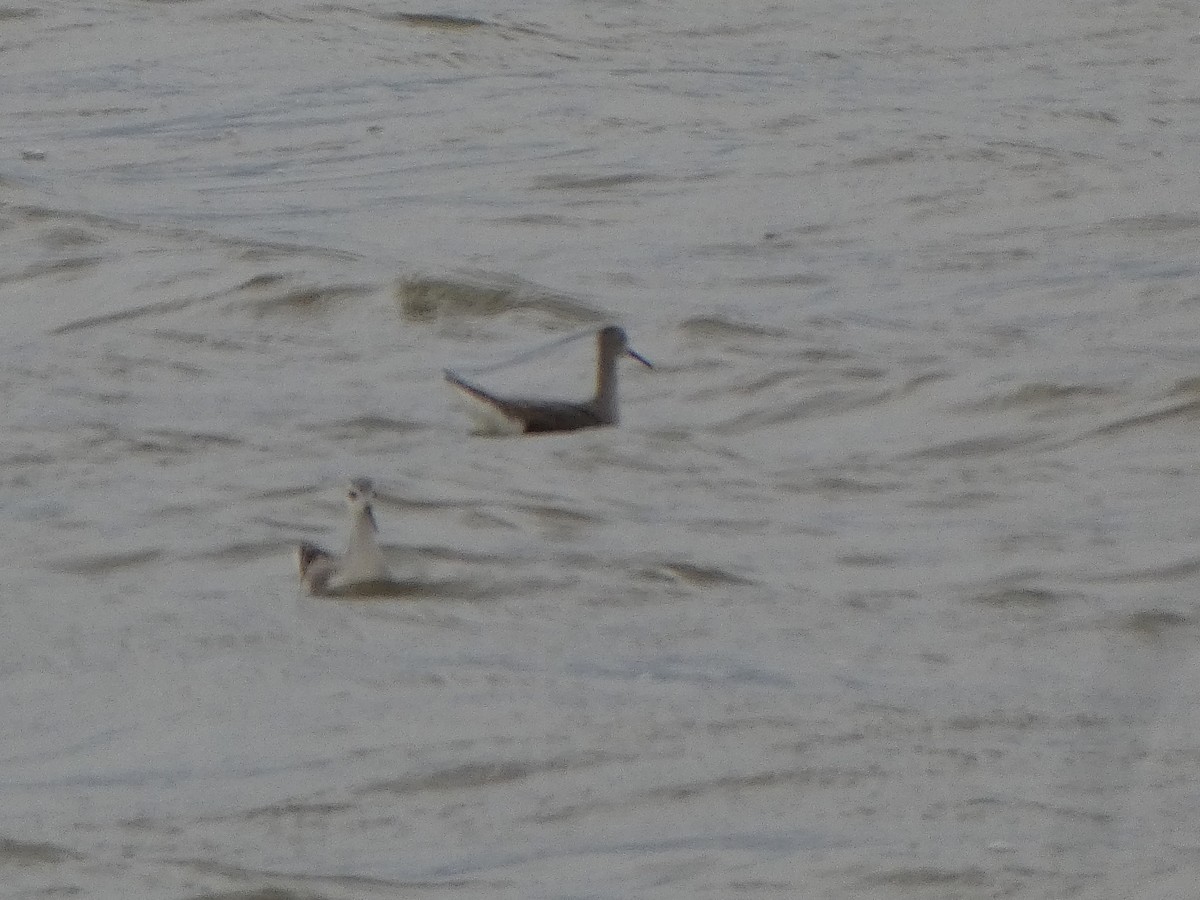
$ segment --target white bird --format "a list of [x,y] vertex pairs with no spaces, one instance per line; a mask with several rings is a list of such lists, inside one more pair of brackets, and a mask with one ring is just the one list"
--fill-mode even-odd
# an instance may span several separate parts
[[629,346],[626,333],[620,326],[610,325],[597,331],[597,355],[596,390],[593,397],[582,401],[497,396],[465,380],[451,370],[444,370],[445,379],[472,403],[467,410],[475,421],[478,433],[506,434],[559,432],[617,424],[619,420],[617,393],[617,359],[627,355],[651,369],[653,364]]
[[387,582],[391,580],[381,549],[377,541],[377,526],[372,506],[375,495],[371,478],[357,477],[350,481],[346,499],[349,512],[351,529],[346,551],[340,557],[313,543],[303,541],[297,549],[299,573],[303,584],[310,594],[327,594],[366,583]]

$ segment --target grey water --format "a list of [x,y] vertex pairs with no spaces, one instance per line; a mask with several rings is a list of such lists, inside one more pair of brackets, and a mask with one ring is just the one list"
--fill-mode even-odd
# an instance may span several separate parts
[[[1200,172],[1195,163],[1200,124],[1192,10],[1175,4],[770,2],[533,2],[404,7],[382,2],[32,1],[0,8],[0,310],[0,609],[0,896],[228,900],[390,897],[611,898],[1186,897],[1196,885],[1200,541],[1195,434],[1200,417]],[[474,438],[439,377],[443,366],[524,360],[486,378],[568,397],[589,390],[591,345],[562,337],[618,321],[657,369],[621,368],[621,426],[537,439]],[[402,596],[344,601],[305,596],[294,568],[296,543],[343,541],[342,479],[369,474],[382,493],[375,514]]]

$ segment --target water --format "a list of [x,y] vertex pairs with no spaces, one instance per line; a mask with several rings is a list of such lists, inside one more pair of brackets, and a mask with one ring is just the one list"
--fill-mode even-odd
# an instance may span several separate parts
[[[1197,641],[1196,367],[1197,93],[1189,9],[1167,5],[1007,4],[985,12],[924,0],[891,10],[872,4],[527,3],[468,6],[111,2],[33,3],[0,10],[5,139],[0,146],[0,386],[3,396],[0,580],[0,880],[3,896],[238,898],[463,897],[1179,897],[1194,892]],[[541,439],[473,440],[440,380],[442,366],[499,361],[613,320],[658,369],[622,368],[622,427]],[[340,603],[303,596],[292,564],[297,540],[342,541],[341,479],[361,472],[377,479],[381,536],[409,590],[401,598]],[[587,343],[577,341],[494,376],[568,397],[588,390]]]

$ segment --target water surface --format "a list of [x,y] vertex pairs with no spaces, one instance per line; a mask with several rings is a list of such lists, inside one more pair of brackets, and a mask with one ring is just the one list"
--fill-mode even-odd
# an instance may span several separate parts
[[[0,155],[2,465],[0,878],[12,896],[123,897],[1066,897],[1185,896],[1195,882],[1196,616],[1197,229],[1195,50],[1183,9],[1030,4],[967,13],[953,4],[510,4],[400,9],[385,3],[114,2],[0,9],[6,135]],[[439,378],[444,365],[484,366],[615,320],[658,368],[623,367],[621,427],[525,441],[473,439]],[[381,485],[380,530],[405,596],[340,603],[303,596],[292,567],[297,540],[342,541],[341,478],[361,472]],[[589,389],[587,342],[573,342],[491,375],[494,384],[580,395]]]

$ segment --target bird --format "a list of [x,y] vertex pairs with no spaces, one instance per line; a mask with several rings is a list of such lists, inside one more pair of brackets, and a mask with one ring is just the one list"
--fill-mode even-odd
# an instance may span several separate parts
[[303,541],[297,548],[297,560],[301,581],[309,593],[315,595],[334,593],[345,588],[363,584],[387,582],[391,579],[377,539],[377,526],[372,505],[375,495],[373,481],[369,478],[360,476],[350,480],[346,496],[351,528],[346,551],[340,557],[313,543]]
[[609,324],[597,332],[596,392],[592,398],[582,401],[553,400],[533,398],[497,396],[467,381],[449,369],[444,370],[444,379],[471,401],[468,411],[475,421],[477,433],[508,434],[529,434],[563,432],[599,426],[616,425],[619,420],[617,393],[617,359],[626,354],[651,369],[655,368],[648,360],[629,346],[625,330],[619,326]]

